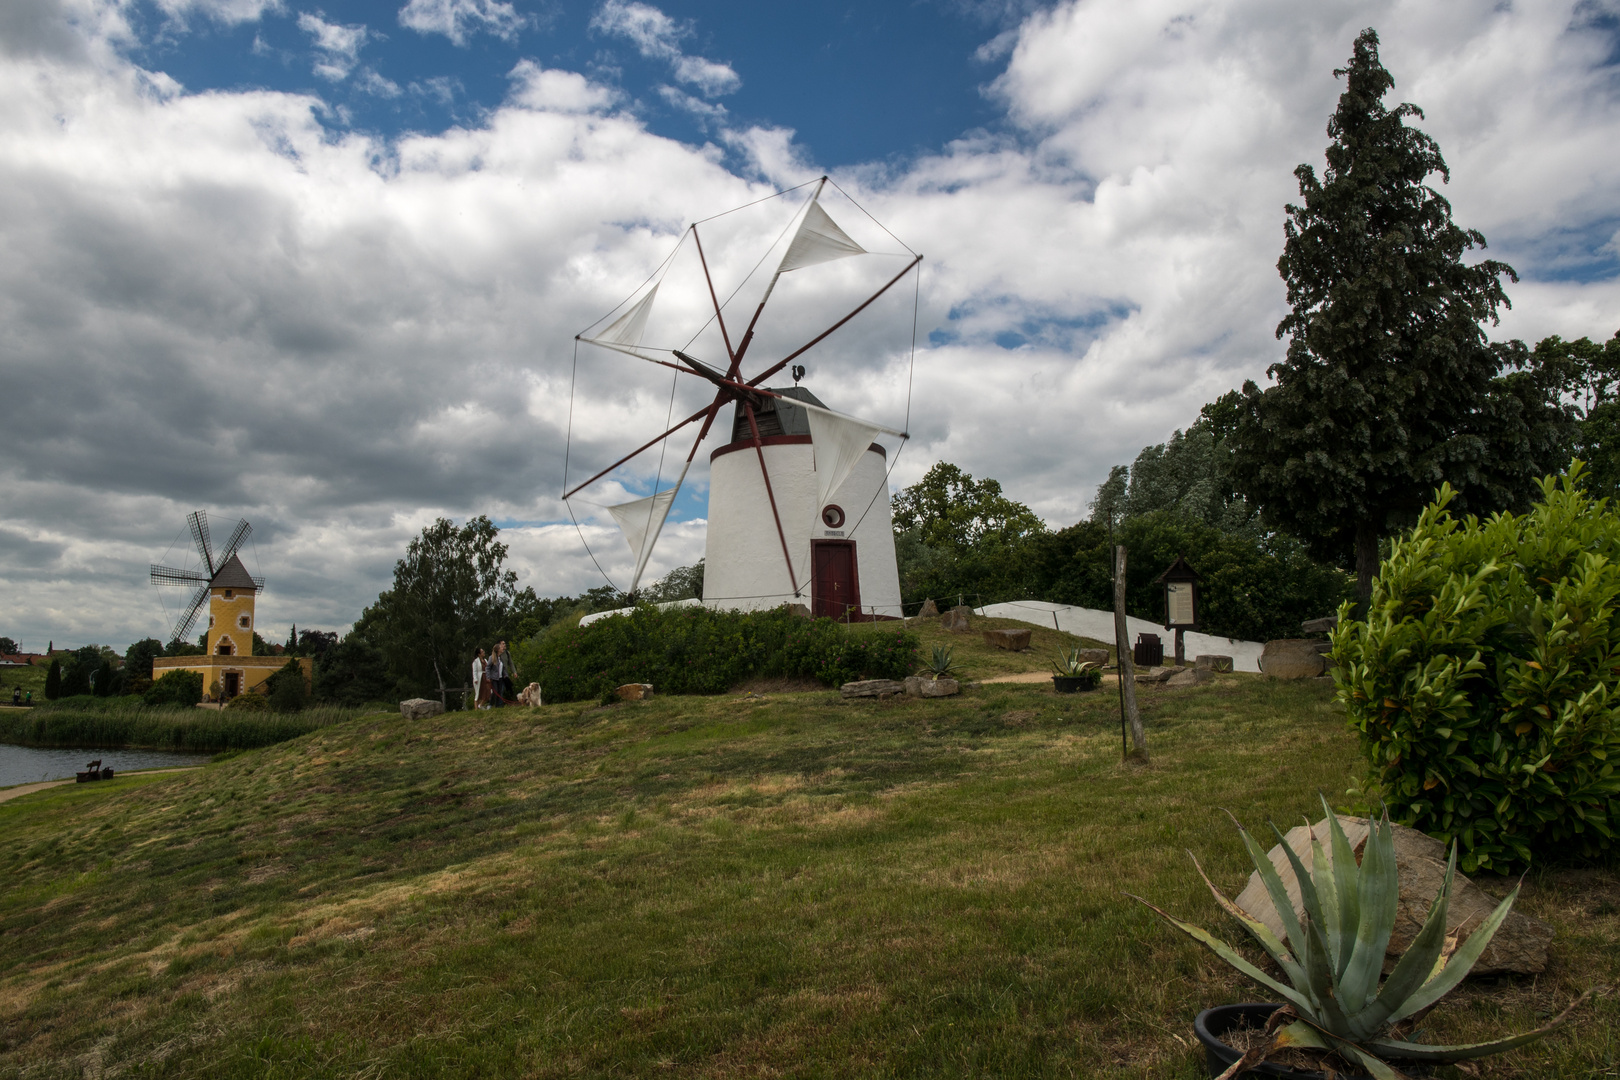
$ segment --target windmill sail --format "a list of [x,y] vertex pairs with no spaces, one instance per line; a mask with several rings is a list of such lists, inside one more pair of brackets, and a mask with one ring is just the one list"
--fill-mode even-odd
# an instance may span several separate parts
[[799,228],[782,261],[777,273],[793,270],[868,252],[844,232],[823,209],[818,201],[811,201],[800,223]]
[[632,349],[640,345],[651,309],[659,287],[656,283],[645,297],[593,338],[584,339],[594,343],[610,346],[622,346]]
[[690,465],[689,461],[672,488],[648,497],[608,507],[630,546],[636,564],[628,592],[634,593],[666,519]]
[[833,495],[849,476],[882,428],[867,422],[821,410],[806,410],[811,430],[818,490],[817,515],[830,502]]

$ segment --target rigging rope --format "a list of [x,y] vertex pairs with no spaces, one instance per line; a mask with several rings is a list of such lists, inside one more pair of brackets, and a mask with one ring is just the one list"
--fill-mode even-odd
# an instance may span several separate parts
[[[577,365],[579,340],[576,335],[574,345],[567,426],[567,433],[565,437],[565,465],[562,491],[566,493],[568,489],[568,473],[571,454],[571,435],[574,399],[577,380]],[[563,500],[582,544],[593,563],[610,588],[619,591],[617,587],[601,566],[585,537],[568,499],[564,496]]]

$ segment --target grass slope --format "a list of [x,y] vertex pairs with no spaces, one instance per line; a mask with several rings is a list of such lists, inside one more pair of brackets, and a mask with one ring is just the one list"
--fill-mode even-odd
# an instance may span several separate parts
[[67,704],[54,703],[29,710],[0,710],[0,743],[45,747],[114,747],[154,749],[217,750],[258,748],[282,742],[358,716],[362,710],[320,705],[294,713],[166,707],[148,707],[89,699],[96,707],[74,707],[72,698]]
[[[844,701],[827,692],[452,714],[420,723],[378,713],[187,773],[60,788],[0,804],[0,1076],[806,1076],[1202,1076],[1189,1025],[1200,1006],[1256,997],[1245,983],[1120,894],[1127,889],[1236,939],[1191,869],[1189,847],[1224,888],[1241,887],[1248,865],[1220,806],[1252,824],[1309,813],[1317,790],[1344,790],[1354,747],[1324,687],[1232,675],[1197,690],[1143,693],[1153,763],[1123,767],[1112,696],[1057,697],[1035,686],[990,686],[948,701]],[[1559,928],[1553,968],[1539,979],[1471,988],[1432,1016],[1429,1037],[1458,1041],[1531,1024],[1590,981],[1614,981],[1620,886],[1611,872],[1534,877],[1520,903]],[[1574,1030],[1485,1066],[1494,1077],[1590,1076],[1615,1065],[1615,1004],[1600,1001]]]
[[[908,619],[907,629],[917,633],[919,640],[919,661],[927,662],[936,646],[946,646],[953,649],[953,659],[966,679],[985,679],[1003,675],[1037,671],[1051,673],[1052,665],[1059,651],[1075,648],[1109,648],[1111,657],[1114,651],[1109,644],[1018,620],[975,616],[971,618],[972,629],[965,632],[943,630],[938,619]],[[1030,648],[1022,652],[1011,652],[984,642],[983,630],[1016,629],[1032,631]],[[894,624],[879,622],[852,627],[854,633],[881,631]]]

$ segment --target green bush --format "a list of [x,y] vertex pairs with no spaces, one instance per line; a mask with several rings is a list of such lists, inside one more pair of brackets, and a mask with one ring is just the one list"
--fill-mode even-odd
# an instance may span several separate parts
[[195,706],[203,699],[203,677],[201,673],[183,670],[172,670],[155,681],[143,697],[145,705],[164,705]]
[[306,699],[305,672],[298,658],[290,658],[284,666],[266,679],[269,707],[274,711],[282,713],[298,712],[304,707]]
[[1598,856],[1613,846],[1619,777],[1610,758],[1620,756],[1620,516],[1609,502],[1581,493],[1578,462],[1566,478],[1542,480],[1543,499],[1526,514],[1457,520],[1446,510],[1454,492],[1445,485],[1411,532],[1395,541],[1375,583],[1366,622],[1353,621],[1346,603],[1333,641],[1339,694],[1368,759],[1370,779],[1396,819],[1445,841],[1460,840],[1465,873],[1484,867],[1503,873],[1541,859]]
[[625,615],[601,619],[589,626],[553,629],[515,647],[520,682],[539,681],[547,701],[591,700],[626,682],[648,682],[666,694],[718,694],[752,677],[775,675],[810,677],[831,685],[862,678],[903,678],[916,667],[916,635],[902,629],[863,628],[852,631],[829,619],[806,620],[782,610],[745,613],[713,610],[694,606],[663,611],[647,604]]

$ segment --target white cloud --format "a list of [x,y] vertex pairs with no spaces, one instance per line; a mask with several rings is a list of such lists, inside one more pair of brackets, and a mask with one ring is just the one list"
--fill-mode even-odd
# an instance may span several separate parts
[[436,33],[444,35],[457,45],[465,45],[468,34],[484,32],[506,40],[515,40],[522,28],[530,21],[516,12],[512,4],[503,0],[410,0],[398,14],[399,24],[423,34]]
[[[575,72],[518,64],[507,100],[475,126],[384,142],[322,129],[318,98],[262,91],[193,93],[108,55],[100,39],[45,30],[0,41],[0,319],[7,422],[0,429],[0,578],[8,635],[29,643],[129,640],[168,629],[145,575],[193,508],[254,521],[266,625],[343,626],[384,587],[407,539],[438,514],[548,523],[507,530],[525,585],[573,593],[599,582],[561,503],[563,433],[573,424],[572,478],[610,461],[669,414],[670,384],[628,358],[580,354],[578,399],[568,414],[574,335],[625,298],[668,253],[686,223],[819,173],[785,128],[723,133],[748,162],[747,178],[726,170],[718,151],[654,136],[604,87]],[[1073,3],[1024,20],[994,91],[1014,125],[1008,135],[975,134],[918,161],[842,171],[834,177],[901,238],[925,253],[915,373],[908,371],[910,282],[808,356],[810,384],[832,404],[896,423],[909,411],[912,433],[891,479],[906,485],[940,458],[992,477],[1059,525],[1075,520],[1108,468],[1192,421],[1199,407],[1282,355],[1272,331],[1285,308],[1275,268],[1294,165],[1320,162],[1341,66],[1361,25],[1378,25],[1400,97],[1420,103],[1452,166],[1455,214],[1525,275],[1501,335],[1609,336],[1620,324],[1617,280],[1565,281],[1573,253],[1610,244],[1620,184],[1620,112],[1601,34],[1576,20],[1573,5],[1387,0],[1378,4],[1148,1],[1141,5]],[[815,315],[887,265],[875,255],[793,275],[761,326],[760,357],[807,339]],[[736,284],[776,220],[736,216],[704,236],[719,281]],[[620,574],[629,555],[605,521],[585,520],[583,530],[611,573]],[[654,574],[697,557],[702,524],[675,526]],[[834,193],[828,209],[874,252],[897,249]],[[322,49],[362,74],[359,37]],[[684,41],[643,15],[648,41]],[[644,490],[650,474],[631,473],[612,491]],[[707,457],[700,453],[691,481],[702,491]]]
[[702,122],[723,123],[728,115],[728,111],[723,104],[707,102],[668,85],[661,85],[656,88],[660,96],[671,106],[687,113]]
[[364,68],[356,81],[356,85],[365,92],[380,97],[391,98],[400,96],[403,91],[398,84],[369,68]]
[[181,20],[190,15],[201,15],[219,23],[230,25],[259,21],[267,14],[278,14],[284,11],[285,7],[281,0],[156,0],[157,7],[171,18]]
[[304,12],[298,16],[298,28],[313,36],[315,49],[321,54],[314,66],[315,74],[332,81],[340,81],[347,77],[358,61],[358,55],[370,33],[364,25],[344,25],[327,22],[320,14]]
[[660,9],[634,0],[606,0],[590,22],[593,29],[629,40],[644,57],[668,61],[675,79],[695,88],[709,98],[733,92],[741,87],[741,79],[729,65],[684,53],[679,43],[691,34],[690,28],[679,24]]

